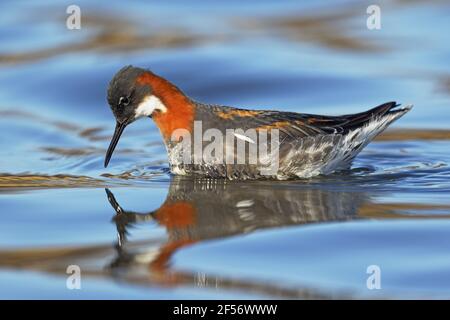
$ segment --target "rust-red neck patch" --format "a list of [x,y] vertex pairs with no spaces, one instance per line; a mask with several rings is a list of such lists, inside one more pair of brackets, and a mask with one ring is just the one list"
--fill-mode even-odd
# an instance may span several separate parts
[[195,108],[191,101],[177,87],[165,79],[147,71],[137,78],[137,83],[141,85],[147,85],[151,86],[153,94],[166,106],[167,110],[166,112],[160,112],[156,111],[152,116],[162,135],[165,140],[169,140],[174,130],[179,129],[185,129],[192,133],[195,110]]

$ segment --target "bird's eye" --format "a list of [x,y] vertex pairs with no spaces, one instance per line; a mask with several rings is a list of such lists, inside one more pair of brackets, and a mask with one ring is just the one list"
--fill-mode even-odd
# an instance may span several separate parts
[[122,106],[126,106],[130,103],[130,99],[127,97],[122,96],[122,97],[119,98],[119,105]]

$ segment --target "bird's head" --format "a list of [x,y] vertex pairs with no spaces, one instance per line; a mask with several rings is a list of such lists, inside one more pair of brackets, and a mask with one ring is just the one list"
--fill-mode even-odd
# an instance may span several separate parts
[[126,126],[139,119],[145,117],[150,117],[154,119],[165,139],[170,135],[171,131],[180,128],[189,128],[193,119],[193,106],[189,99],[176,87],[166,80],[145,69],[130,66],[126,66],[117,72],[111,81],[108,88],[107,99],[116,120],[116,124],[115,131],[106,154],[104,166],[107,166],[114,150]]

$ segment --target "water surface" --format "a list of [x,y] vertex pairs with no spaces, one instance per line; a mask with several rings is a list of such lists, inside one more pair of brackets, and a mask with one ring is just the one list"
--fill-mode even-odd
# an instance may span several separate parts
[[[235,0],[221,3],[172,1],[170,6],[162,1],[131,1],[124,6],[102,2],[77,1],[82,11],[82,30],[65,29],[66,3],[30,4],[4,0],[0,6],[0,123],[2,130],[0,145],[0,298],[109,298],[113,299],[228,298],[450,298],[450,126],[450,50],[448,4],[443,1],[382,1],[382,30],[370,31],[366,28],[366,8],[370,3],[358,1],[311,3],[258,1],[258,5]],[[103,168],[104,155],[115,124],[106,102],[106,87],[113,74],[126,63],[149,68],[171,80],[198,101],[253,108],[329,114],[355,113],[390,100],[416,107],[362,152],[350,171],[306,180],[243,182],[173,177],[169,174],[165,149],[152,120],[142,120],[128,127],[107,170]],[[66,289],[67,266],[79,265],[82,272],[82,290]],[[381,290],[367,289],[367,266],[378,265],[381,271]]]

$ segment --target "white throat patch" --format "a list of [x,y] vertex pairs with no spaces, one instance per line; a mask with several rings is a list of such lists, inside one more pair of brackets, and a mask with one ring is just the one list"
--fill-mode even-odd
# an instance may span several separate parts
[[140,103],[136,109],[135,117],[136,119],[138,118],[150,116],[155,110],[158,110],[162,112],[166,112],[167,110],[166,106],[162,103],[160,99],[153,95],[152,95],[145,97],[143,101]]

